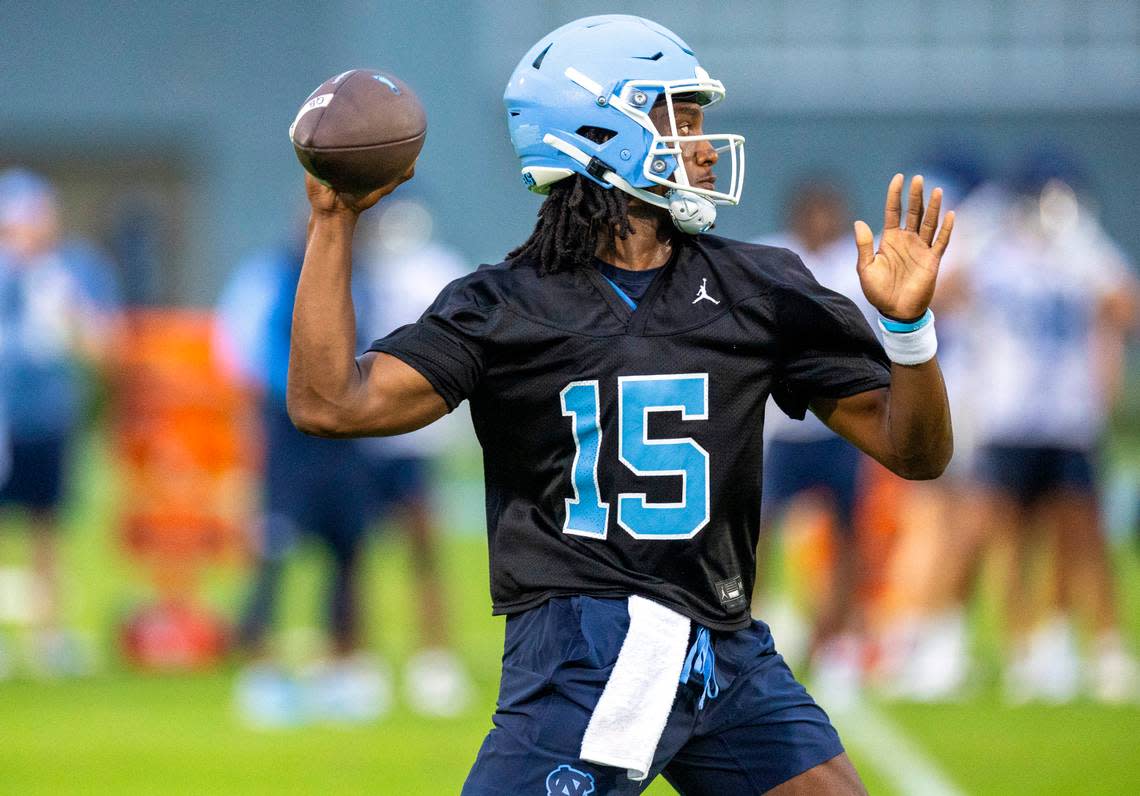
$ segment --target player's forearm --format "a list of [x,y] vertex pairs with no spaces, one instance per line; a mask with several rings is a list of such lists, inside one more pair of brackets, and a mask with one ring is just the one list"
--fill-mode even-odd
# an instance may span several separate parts
[[296,426],[304,432],[322,435],[340,435],[344,433],[345,416],[361,389],[361,377],[355,359],[355,318],[351,290],[352,239],[357,216],[349,212],[324,213],[315,211],[310,219],[307,246],[294,307],[287,395],[288,412]]
[[951,420],[945,385],[936,358],[919,365],[908,366],[895,363],[891,365],[891,383],[883,416],[884,432],[887,448],[883,462],[896,474],[909,479],[930,479],[939,477],[949,463],[953,450]]

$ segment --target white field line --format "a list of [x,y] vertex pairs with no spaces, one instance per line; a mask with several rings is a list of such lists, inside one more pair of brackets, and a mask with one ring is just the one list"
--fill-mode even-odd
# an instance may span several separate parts
[[964,792],[952,782],[944,771],[879,710],[858,699],[855,703],[831,711],[838,724],[850,731],[843,734],[843,743],[855,750],[904,796],[964,796]]

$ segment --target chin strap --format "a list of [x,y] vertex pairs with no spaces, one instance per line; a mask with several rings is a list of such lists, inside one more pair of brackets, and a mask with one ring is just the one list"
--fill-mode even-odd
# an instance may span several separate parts
[[603,162],[590,156],[581,149],[548,132],[543,138],[543,142],[575,160],[585,167],[590,175],[654,206],[667,210],[676,228],[687,234],[697,234],[707,231],[715,220],[717,211],[714,203],[705,197],[674,189],[667,192],[664,196],[634,186],[612,170]]

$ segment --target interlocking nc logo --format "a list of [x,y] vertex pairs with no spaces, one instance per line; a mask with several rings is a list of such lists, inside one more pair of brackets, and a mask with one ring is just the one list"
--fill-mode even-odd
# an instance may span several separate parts
[[547,796],[589,796],[595,792],[595,783],[592,775],[563,764],[550,772],[546,780]]
[[707,289],[707,278],[703,278],[696,298],[693,300],[692,304],[695,304],[702,300],[707,300],[711,302],[715,305],[719,305],[720,301],[708,294]]

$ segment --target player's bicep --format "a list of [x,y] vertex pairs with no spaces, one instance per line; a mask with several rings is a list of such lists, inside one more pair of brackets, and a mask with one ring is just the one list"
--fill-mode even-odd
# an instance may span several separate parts
[[886,387],[861,392],[841,398],[815,398],[809,403],[810,408],[828,427],[877,460],[883,461],[889,447],[886,422],[889,404],[889,393]]
[[363,411],[359,421],[360,430],[365,434],[384,436],[405,433],[424,427],[448,413],[448,405],[423,374],[395,356],[378,352],[367,352],[357,359],[364,394]]

